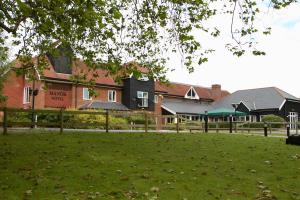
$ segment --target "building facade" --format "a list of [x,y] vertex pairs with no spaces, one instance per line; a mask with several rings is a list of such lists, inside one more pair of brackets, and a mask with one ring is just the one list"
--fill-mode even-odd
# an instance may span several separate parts
[[[227,91],[222,91],[220,85],[214,85],[210,88],[177,83],[162,84],[147,77],[146,74],[139,79],[130,76],[126,77],[119,83],[115,82],[113,78],[107,76],[107,72],[103,70],[89,71],[89,69],[82,61],[78,60],[70,67],[67,59],[63,57],[53,57],[49,56],[47,69],[41,73],[35,71],[36,80],[33,81],[25,76],[17,76],[14,70],[9,71],[8,79],[5,83],[3,93],[7,96],[7,100],[4,106],[16,108],[32,108],[33,104],[33,92],[35,100],[34,105],[35,109],[52,108],[95,109],[120,110],[145,110],[159,115],[164,114],[180,114],[192,119],[199,119],[199,116],[204,113],[213,102],[220,100],[229,94]],[[84,75],[87,80],[92,79],[96,82],[94,83],[92,96],[91,88],[83,83],[74,81],[74,77]],[[169,105],[180,104],[179,108],[185,109],[186,106],[195,105],[202,108],[191,111],[175,110]]]

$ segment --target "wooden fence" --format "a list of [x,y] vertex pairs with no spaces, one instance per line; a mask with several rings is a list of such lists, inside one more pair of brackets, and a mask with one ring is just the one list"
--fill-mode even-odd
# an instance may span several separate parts
[[117,111],[101,111],[91,110],[87,111],[67,110],[62,109],[58,110],[42,109],[30,110],[32,109],[0,108],[0,113],[2,113],[2,120],[0,120],[0,124],[3,129],[3,134],[7,134],[9,129],[18,127],[45,128],[58,128],[60,133],[64,133],[64,129],[78,129],[80,128],[101,130],[105,132],[115,132],[121,130],[127,131],[152,132],[164,131],[167,132],[191,132],[195,131],[204,133],[213,132],[219,133],[224,132],[255,133],[267,135],[276,133],[283,134],[289,134],[289,123],[284,123],[272,122],[267,123],[249,122],[208,122],[208,120],[200,121],[192,121],[177,115],[157,115],[149,112]]

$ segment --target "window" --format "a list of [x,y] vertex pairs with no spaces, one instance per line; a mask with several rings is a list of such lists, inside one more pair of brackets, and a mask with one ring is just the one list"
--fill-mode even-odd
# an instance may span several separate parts
[[144,81],[148,81],[149,79],[147,75],[145,74],[141,74],[141,77],[137,80]]
[[23,99],[23,103],[29,103],[30,101],[30,87],[25,87],[24,90]]
[[139,107],[148,107],[148,92],[137,91],[137,98],[140,100],[138,104]]
[[109,90],[108,93],[108,101],[111,102],[116,102],[116,91],[114,90]]
[[154,98],[154,103],[158,103],[158,95],[155,95]]
[[173,117],[167,117],[167,123],[170,124],[174,123],[174,121],[175,121]]
[[83,88],[83,99],[86,100],[92,100],[91,96],[90,95],[89,89],[87,88]]
[[198,94],[197,96],[196,92],[193,87],[191,87],[185,96],[185,98],[194,99],[199,99]]

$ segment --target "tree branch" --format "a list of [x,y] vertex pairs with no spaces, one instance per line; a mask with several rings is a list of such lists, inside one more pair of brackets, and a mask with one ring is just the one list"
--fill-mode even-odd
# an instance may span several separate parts
[[15,25],[13,27],[9,27],[4,24],[4,23],[0,21],[0,28],[4,29],[6,32],[15,34],[19,26],[22,22],[26,20],[27,17],[23,16],[24,17],[19,17],[19,19],[17,19]]

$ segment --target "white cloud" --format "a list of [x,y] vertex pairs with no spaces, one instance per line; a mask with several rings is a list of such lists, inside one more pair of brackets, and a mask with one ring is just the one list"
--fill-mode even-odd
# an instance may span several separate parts
[[223,24],[223,28],[225,32],[221,38],[203,41],[207,46],[215,48],[216,52],[209,58],[209,62],[197,68],[195,72],[190,74],[180,66],[180,59],[173,55],[169,65],[173,67],[176,66],[176,70],[167,74],[171,81],[174,81],[201,85],[210,87],[211,84],[217,83],[221,84],[223,89],[229,90],[231,92],[241,89],[275,86],[300,98],[300,90],[298,86],[300,81],[300,36],[300,4],[298,3],[279,11],[274,11],[268,15],[263,14],[261,23],[265,26],[272,25],[272,35],[268,36],[261,36],[258,38],[259,42],[259,48],[267,52],[266,56],[259,57],[248,54],[240,58],[235,57],[225,49],[224,44],[229,41],[230,35],[228,18],[222,16],[211,21],[215,24]]

